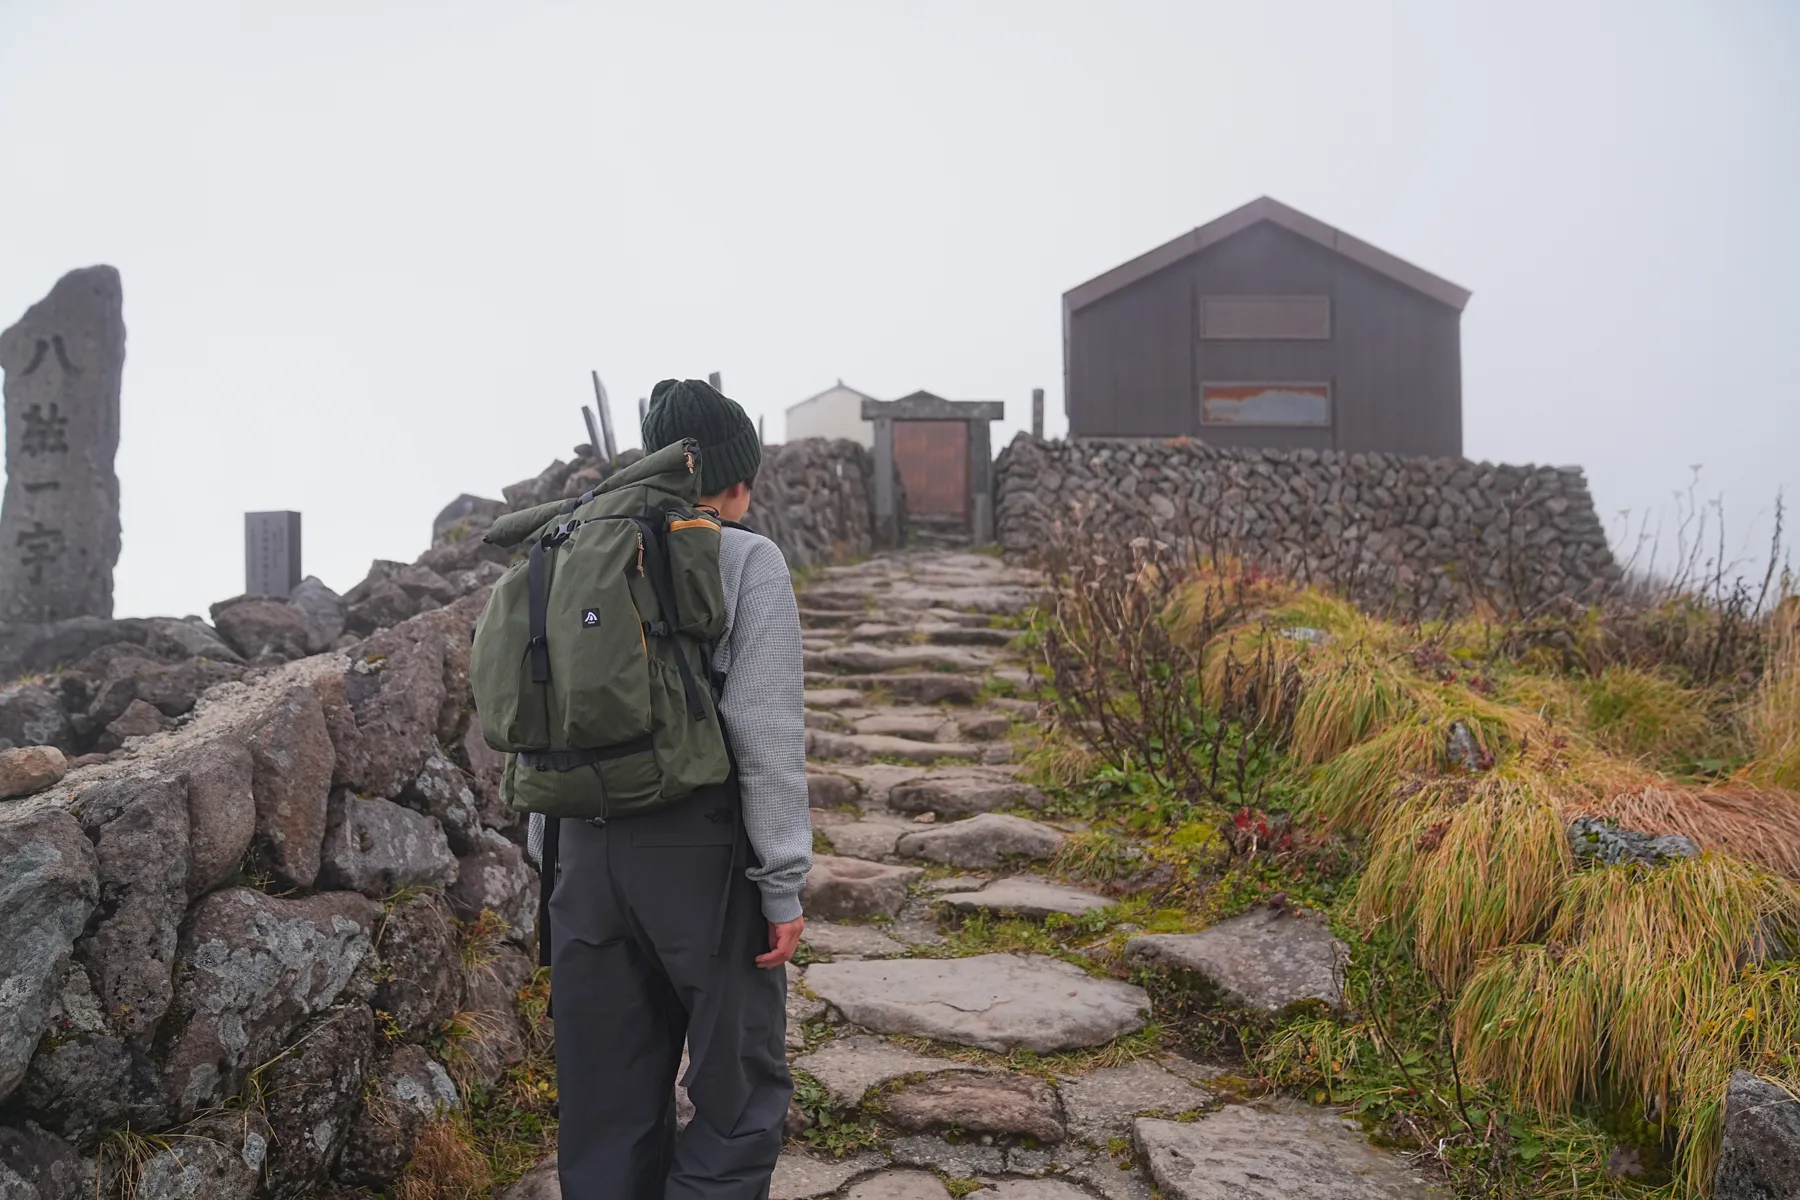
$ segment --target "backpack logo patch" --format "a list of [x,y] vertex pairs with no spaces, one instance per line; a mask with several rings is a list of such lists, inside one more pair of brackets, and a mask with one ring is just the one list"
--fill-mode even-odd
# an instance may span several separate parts
[[723,825],[732,821],[735,816],[734,810],[727,808],[716,808],[707,812],[705,816],[708,821],[716,825]]
[[597,609],[591,608],[583,609],[582,618],[582,624],[584,628],[598,628],[600,625],[600,615]]

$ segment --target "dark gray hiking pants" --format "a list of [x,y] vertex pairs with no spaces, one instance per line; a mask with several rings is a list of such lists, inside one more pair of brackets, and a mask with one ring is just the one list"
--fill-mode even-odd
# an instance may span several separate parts
[[[551,901],[552,991],[560,1112],[558,1168],[564,1200],[765,1200],[780,1147],[792,1086],[785,1055],[786,970],[759,970],[753,959],[769,947],[758,890],[743,874],[750,859],[733,782],[656,813],[596,825],[563,819],[560,829],[560,869]],[[696,1115],[677,1137],[672,1090],[685,1039],[691,1059],[686,1082]]]

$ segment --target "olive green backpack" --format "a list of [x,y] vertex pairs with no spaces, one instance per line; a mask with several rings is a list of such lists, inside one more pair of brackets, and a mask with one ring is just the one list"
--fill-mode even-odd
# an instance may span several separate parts
[[732,766],[716,711],[709,652],[728,622],[718,564],[722,523],[698,509],[699,445],[690,440],[664,448],[612,476],[587,495],[510,514],[496,523],[484,540],[503,547],[528,547],[496,584],[476,627],[469,674],[486,743],[509,755],[501,794],[514,810],[564,817],[601,820],[647,812],[726,779]]

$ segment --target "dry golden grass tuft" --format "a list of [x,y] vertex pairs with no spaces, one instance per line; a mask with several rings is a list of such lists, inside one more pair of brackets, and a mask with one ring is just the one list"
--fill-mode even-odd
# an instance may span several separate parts
[[484,1200],[494,1182],[493,1172],[487,1157],[479,1147],[465,1120],[455,1113],[439,1117],[426,1127],[415,1146],[413,1156],[394,1191],[394,1200]]

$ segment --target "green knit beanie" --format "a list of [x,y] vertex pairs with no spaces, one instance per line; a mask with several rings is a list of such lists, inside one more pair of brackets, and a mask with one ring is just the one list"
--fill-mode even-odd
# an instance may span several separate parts
[[761,448],[759,432],[741,406],[702,380],[666,380],[655,384],[642,425],[643,445],[648,454],[687,437],[699,442],[701,449],[701,494],[711,497],[754,477],[760,464]]

